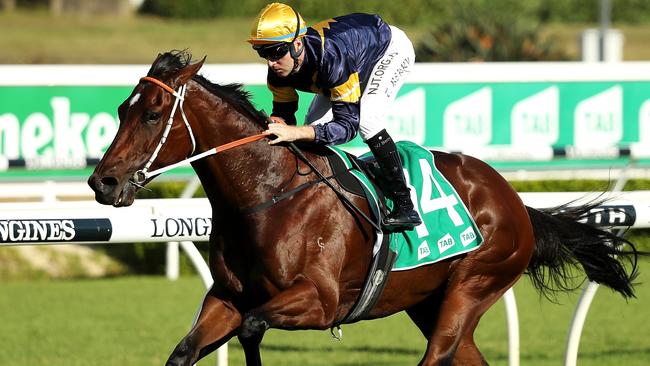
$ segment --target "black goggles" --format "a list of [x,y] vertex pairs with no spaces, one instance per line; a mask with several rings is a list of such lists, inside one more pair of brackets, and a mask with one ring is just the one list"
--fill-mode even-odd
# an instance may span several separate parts
[[266,45],[254,45],[253,48],[257,51],[259,56],[270,61],[276,61],[280,59],[286,55],[289,51],[290,43],[284,42],[274,44]]

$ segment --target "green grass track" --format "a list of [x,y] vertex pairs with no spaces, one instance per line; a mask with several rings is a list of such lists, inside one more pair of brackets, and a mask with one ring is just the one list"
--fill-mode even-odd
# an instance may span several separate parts
[[[114,279],[29,282],[9,282],[0,284],[0,364],[10,366],[63,365],[69,366],[82,365],[162,365],[173,348],[188,329],[204,291],[198,277],[185,277],[173,283],[161,277],[123,277]],[[416,365],[425,347],[425,341],[403,313],[390,318],[344,326],[344,339],[338,343],[325,331],[269,331],[263,342],[262,353],[265,364],[286,366],[335,365],[340,366],[363,365]],[[599,289],[586,321],[580,348],[579,365],[646,366],[650,359],[650,283],[650,261],[642,262],[640,281],[647,283],[637,286],[638,298],[626,302],[619,296],[604,288]],[[515,287],[521,330],[521,364],[526,366],[561,365],[568,328],[579,293],[559,298],[561,306],[541,299],[525,277]],[[507,365],[507,335],[504,306],[500,300],[484,317],[477,334],[477,342],[491,365]],[[243,355],[236,340],[230,343],[229,365],[244,365]],[[215,365],[215,356],[210,356],[199,365]]]

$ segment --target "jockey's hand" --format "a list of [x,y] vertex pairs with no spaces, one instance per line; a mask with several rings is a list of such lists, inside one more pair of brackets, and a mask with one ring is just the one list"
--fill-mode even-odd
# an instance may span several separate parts
[[274,145],[282,142],[305,141],[314,141],[315,137],[315,130],[310,126],[294,126],[281,123],[273,123],[268,125],[268,129],[262,133],[268,136],[273,135],[277,137],[269,142],[269,144]]

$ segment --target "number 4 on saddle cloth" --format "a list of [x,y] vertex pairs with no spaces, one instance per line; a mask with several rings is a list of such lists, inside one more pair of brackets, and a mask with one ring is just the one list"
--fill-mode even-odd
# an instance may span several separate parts
[[[433,153],[412,142],[402,141],[396,144],[406,172],[405,177],[411,192],[411,199],[423,222],[413,230],[390,234],[390,247],[397,255],[392,271],[406,270],[437,262],[447,258],[474,250],[482,243],[483,239],[466,207],[452,186],[435,166]],[[329,147],[334,153],[328,157],[333,168],[348,170],[362,187],[377,220],[380,210],[380,203],[391,209],[393,203],[388,197],[382,197],[383,202],[379,203],[377,186],[382,187],[381,173],[370,152],[360,156],[359,161],[353,162],[354,157],[335,147]],[[352,187],[342,179],[340,183],[355,194],[360,194],[359,190]],[[370,178],[357,168],[358,164],[370,171]],[[337,177],[345,175],[335,171]],[[332,160],[340,158],[340,163]],[[373,254],[379,249],[375,248]]]
[[[396,144],[406,172],[405,176],[407,184],[411,190],[411,199],[423,222],[413,230],[383,235],[379,235],[373,250],[374,261],[357,304],[342,323],[349,323],[357,320],[372,307],[381,293],[388,271],[399,271],[411,269],[430,264],[477,249],[483,240],[475,222],[453,187],[435,166],[434,156],[431,152],[412,142],[402,141]],[[353,156],[335,147],[328,147],[330,152],[326,153],[339,184],[348,191],[366,197],[377,222],[381,222],[380,216],[382,205],[392,209],[393,202],[379,192],[382,182],[380,170],[370,152],[357,159]]]

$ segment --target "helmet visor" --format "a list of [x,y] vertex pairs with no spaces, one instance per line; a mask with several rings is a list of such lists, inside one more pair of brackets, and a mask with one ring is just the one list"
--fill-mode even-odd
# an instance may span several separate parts
[[280,59],[286,55],[289,51],[291,43],[283,42],[278,43],[263,45],[254,45],[253,48],[257,51],[259,56],[270,61],[276,61]]

